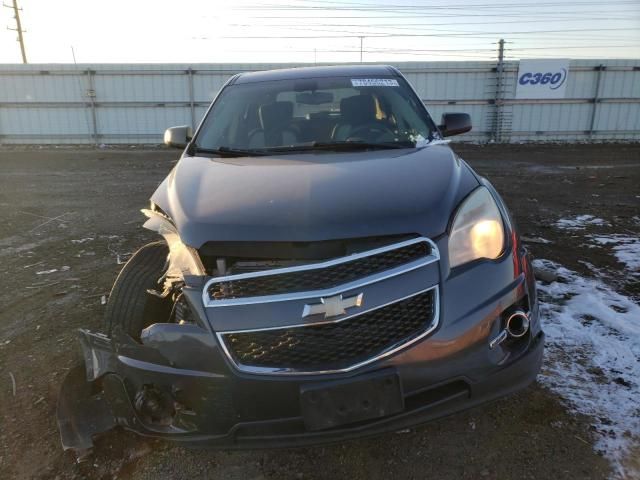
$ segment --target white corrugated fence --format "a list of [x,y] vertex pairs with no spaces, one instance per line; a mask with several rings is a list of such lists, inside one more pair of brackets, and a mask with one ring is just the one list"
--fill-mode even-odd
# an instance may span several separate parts
[[[186,124],[197,125],[215,94],[230,76],[239,72],[305,66],[300,64],[92,64],[70,65],[54,64],[16,65],[0,64],[0,144],[161,143],[164,130],[169,126]],[[414,86],[436,121],[445,112],[468,112],[472,117],[473,131],[456,140],[510,142],[537,141],[640,141],[640,60],[571,60],[565,96],[561,99],[525,100],[515,98],[518,62],[505,62],[502,75],[493,62],[407,62],[395,64]]]

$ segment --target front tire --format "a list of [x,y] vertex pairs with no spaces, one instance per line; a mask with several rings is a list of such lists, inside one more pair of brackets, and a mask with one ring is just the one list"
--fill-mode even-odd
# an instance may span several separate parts
[[136,252],[125,265],[117,277],[110,294],[104,319],[106,333],[111,336],[116,325],[133,338],[138,340],[143,329],[154,323],[167,321],[170,314],[170,307],[169,302],[148,293],[147,290],[162,290],[159,280],[166,270],[169,251],[167,244],[163,240],[145,245]]

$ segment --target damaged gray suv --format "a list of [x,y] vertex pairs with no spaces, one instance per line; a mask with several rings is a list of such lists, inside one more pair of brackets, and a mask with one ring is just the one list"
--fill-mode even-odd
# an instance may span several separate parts
[[194,135],[187,127],[173,127],[164,134],[166,144],[184,149],[179,161],[153,195],[144,226],[158,233],[162,239],[141,248],[120,272],[109,298],[103,332],[79,331],[85,363],[65,378],[57,408],[63,446],[81,452],[91,448],[93,436],[117,426],[145,435],[228,448],[302,445],[342,440],[410,427],[514,392],[532,382],[540,368],[544,344],[531,265],[509,213],[495,189],[454,153],[443,138],[471,130],[467,114],[445,114],[437,126],[408,82],[395,68],[384,66],[306,68],[237,74],[223,86]]

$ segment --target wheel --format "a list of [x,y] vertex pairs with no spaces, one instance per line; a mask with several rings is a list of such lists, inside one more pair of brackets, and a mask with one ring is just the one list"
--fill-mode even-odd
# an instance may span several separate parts
[[115,326],[119,326],[134,339],[138,340],[143,329],[151,324],[165,321],[169,318],[171,306],[169,301],[159,298],[148,293],[148,289],[159,290],[158,282],[165,272],[169,250],[164,240],[147,244],[138,250],[125,265],[117,277],[110,294],[108,301],[104,319],[106,332],[110,337]]

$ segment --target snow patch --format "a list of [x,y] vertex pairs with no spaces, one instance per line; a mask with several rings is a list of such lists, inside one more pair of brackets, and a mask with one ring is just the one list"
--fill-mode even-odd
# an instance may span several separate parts
[[592,235],[588,237],[600,245],[613,245],[614,254],[619,262],[625,265],[627,269],[636,275],[640,275],[640,238],[632,236],[619,234],[611,235]]
[[566,400],[574,411],[591,416],[599,437],[595,447],[610,459],[618,476],[623,477],[636,475],[640,473],[625,471],[625,457],[630,454],[630,447],[640,444],[640,307],[625,296],[619,294],[600,281],[583,277],[548,260],[534,260],[534,267],[555,269],[561,281],[548,284],[538,283],[538,289],[543,327],[547,335],[544,370],[540,380]]
[[555,224],[556,227],[561,229],[568,230],[584,230],[588,226],[611,226],[608,222],[601,218],[596,217],[592,215],[584,214],[586,215],[579,215],[572,218],[562,219],[558,220]]
[[94,237],[85,237],[87,238],[76,239],[72,239],[71,242],[73,244],[82,244],[86,242],[93,241],[94,239]]
[[526,243],[548,244],[551,244],[555,242],[553,242],[544,238],[540,237],[534,237],[520,236],[521,240]]
[[58,269],[49,269],[51,270],[46,270],[38,271],[37,270],[36,275],[45,275],[53,273],[58,272]]

